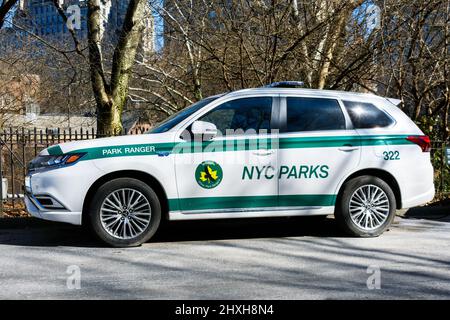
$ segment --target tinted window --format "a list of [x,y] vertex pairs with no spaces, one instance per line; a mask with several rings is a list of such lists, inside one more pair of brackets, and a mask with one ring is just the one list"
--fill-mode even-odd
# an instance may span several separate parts
[[162,133],[168,131],[191,115],[205,106],[220,97],[218,95],[213,97],[207,98],[196,103],[172,115],[152,129],[147,133]]
[[229,101],[219,106],[198,120],[210,122],[216,125],[217,129],[226,135],[226,130],[254,130],[258,132],[260,130],[270,130],[271,115],[272,109],[272,97],[258,97],[256,98],[246,98]]
[[287,132],[311,131],[328,130],[336,130],[345,129],[345,119],[338,102],[332,99],[310,98],[299,98],[287,97]]
[[355,129],[356,128],[358,129],[368,128],[385,127],[390,125],[394,122],[389,116],[379,109],[372,104],[368,103],[354,102],[348,101],[344,101],[344,104],[348,112]]

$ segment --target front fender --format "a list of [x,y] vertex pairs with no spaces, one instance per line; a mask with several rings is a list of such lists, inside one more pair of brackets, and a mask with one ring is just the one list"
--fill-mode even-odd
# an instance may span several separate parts
[[157,155],[153,155],[137,156],[97,159],[92,161],[94,165],[106,175],[112,173],[120,171],[136,171],[148,174],[157,180],[164,188],[168,198],[177,198],[177,191],[174,164],[174,155],[168,155],[161,156]]

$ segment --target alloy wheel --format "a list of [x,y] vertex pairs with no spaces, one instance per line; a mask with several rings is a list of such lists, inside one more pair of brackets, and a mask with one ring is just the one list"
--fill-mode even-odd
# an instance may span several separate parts
[[112,192],[104,199],[100,211],[100,217],[103,228],[112,236],[119,239],[132,239],[138,237],[146,230],[150,223],[152,214],[150,202],[140,191],[128,188],[123,188]]
[[370,184],[371,185],[364,185],[355,190],[350,198],[349,207],[350,216],[353,222],[360,228],[369,231],[377,229],[385,223],[389,219],[390,206],[389,199],[386,193],[378,186]]

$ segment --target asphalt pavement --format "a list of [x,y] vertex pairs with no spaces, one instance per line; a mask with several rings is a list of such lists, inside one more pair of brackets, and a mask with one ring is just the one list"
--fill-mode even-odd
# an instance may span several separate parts
[[322,221],[306,218],[289,218],[213,221],[172,222],[164,226],[153,241],[137,248],[119,249],[105,247],[82,228],[28,218],[0,219],[0,299],[422,299],[450,299],[450,208],[437,210],[427,209],[412,210],[397,219],[390,230],[378,238],[362,239],[347,237],[340,232],[332,218]]

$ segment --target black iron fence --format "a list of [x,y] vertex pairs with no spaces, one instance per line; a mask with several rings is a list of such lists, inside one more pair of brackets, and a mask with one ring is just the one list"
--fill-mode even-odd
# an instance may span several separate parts
[[436,200],[438,200],[449,196],[450,192],[450,164],[449,166],[450,158],[450,141],[432,141],[431,156],[432,162],[434,169],[434,177],[436,192]]
[[[30,130],[9,128],[0,131],[0,170],[2,178],[7,180],[7,187],[5,191],[7,197],[5,201],[0,201],[0,216],[3,212],[23,210],[23,187],[27,164],[43,149],[55,144],[70,141],[93,139],[102,137],[111,136],[108,133],[102,134],[97,133],[94,129],[87,130],[82,128],[78,129],[53,129],[39,130],[35,128]],[[438,141],[433,141],[431,153],[434,169],[435,167],[435,183],[437,194],[437,198],[447,197],[450,193],[450,168],[446,154],[446,148],[450,146],[450,142]],[[144,130],[138,128],[127,134],[141,134]],[[0,200],[2,196],[0,193]]]
[[[6,186],[6,188],[1,187],[0,198],[4,200],[0,202],[0,217],[5,212],[16,212],[24,209],[23,199],[23,188],[27,165],[40,151],[52,145],[64,142],[72,141],[93,139],[111,136],[111,133],[99,133],[92,129],[87,130],[82,128],[78,129],[69,128],[69,129],[19,129],[8,128],[0,131],[0,173],[2,186]],[[145,130],[138,127],[127,134],[142,134]],[[123,132],[120,134],[124,135],[127,133]]]

